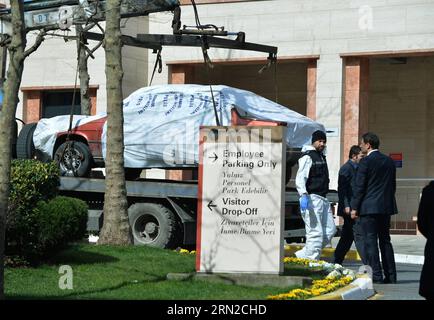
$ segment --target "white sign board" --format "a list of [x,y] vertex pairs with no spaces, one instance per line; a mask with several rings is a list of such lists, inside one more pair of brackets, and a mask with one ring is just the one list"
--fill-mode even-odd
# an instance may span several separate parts
[[276,274],[283,273],[283,245],[285,177],[285,147],[285,127],[270,126],[258,127],[237,126],[233,127],[201,127],[197,232],[197,249],[196,268],[197,272],[218,273],[261,273]]

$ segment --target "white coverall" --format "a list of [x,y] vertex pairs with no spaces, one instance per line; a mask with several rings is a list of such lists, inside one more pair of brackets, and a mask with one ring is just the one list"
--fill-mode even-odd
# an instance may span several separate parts
[[[321,255],[322,248],[329,244],[336,232],[336,227],[334,222],[330,204],[326,198],[315,194],[309,194],[309,204],[307,210],[300,210],[305,224],[306,236],[306,242],[304,247],[294,254],[299,258],[305,258],[314,260],[318,260]],[[312,160],[310,156],[306,155],[300,158],[298,162],[299,168],[296,177],[296,187],[300,196],[307,194],[306,185],[309,175],[310,169],[312,165]],[[314,146],[304,146],[302,151],[315,150]]]

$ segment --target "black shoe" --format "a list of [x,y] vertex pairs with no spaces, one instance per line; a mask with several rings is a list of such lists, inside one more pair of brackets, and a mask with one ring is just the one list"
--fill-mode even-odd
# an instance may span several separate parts
[[385,278],[383,282],[385,284],[396,284],[397,282],[397,280],[393,278]]

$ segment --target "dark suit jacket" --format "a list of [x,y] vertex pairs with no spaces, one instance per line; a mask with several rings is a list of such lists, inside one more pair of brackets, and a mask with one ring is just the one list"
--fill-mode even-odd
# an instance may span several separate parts
[[357,170],[355,166],[350,159],[339,169],[338,186],[338,193],[339,201],[337,214],[340,216],[344,216],[344,207],[351,207],[351,199],[353,195],[353,191],[355,179],[356,174]]
[[421,275],[419,292],[423,297],[434,299],[434,181],[431,181],[431,183],[423,189],[422,195],[419,206],[417,223],[419,231],[427,238],[427,241],[425,249],[425,259]]
[[359,215],[382,214],[387,214],[392,215],[397,213],[397,209],[395,197],[396,185],[396,168],[392,159],[378,151],[374,151],[360,161],[356,176],[355,186],[353,192],[353,198],[351,202],[351,208],[357,210]]

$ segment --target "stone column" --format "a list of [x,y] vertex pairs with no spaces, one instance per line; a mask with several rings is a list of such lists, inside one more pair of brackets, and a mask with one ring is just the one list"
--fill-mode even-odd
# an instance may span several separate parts
[[[169,84],[182,84],[191,83],[193,72],[193,67],[185,65],[173,65],[169,67]],[[166,179],[175,180],[191,180],[193,176],[193,170],[166,170]]]
[[[337,129],[342,132],[341,123],[342,125],[342,86],[343,76],[342,78],[343,63],[342,58],[336,54],[328,54],[324,53],[317,61],[317,70],[316,105],[316,121],[324,125],[325,129],[332,128]],[[330,181],[329,188],[335,190],[337,189],[338,172],[340,167],[340,163],[342,148],[342,141],[340,136],[327,136],[327,159],[330,175]]]
[[185,84],[190,83],[192,82],[193,74],[193,68],[192,66],[182,65],[171,65],[169,68],[169,83],[172,84]]
[[344,61],[344,81],[343,92],[344,96],[343,117],[342,116],[343,122],[342,126],[343,130],[343,150],[341,160],[342,164],[347,160],[349,151],[352,145],[358,145],[360,142],[360,138],[368,129],[368,102],[369,80],[369,58],[351,57],[346,57]]
[[95,88],[90,88],[89,93],[90,93],[91,107],[91,115],[95,115],[97,112],[96,108],[97,102],[97,89]]
[[306,116],[313,120],[317,119],[316,118],[316,97],[317,75],[317,59],[313,59],[308,61],[307,72],[307,105]]
[[23,113],[24,119],[23,119],[26,124],[37,122],[39,121],[42,115],[41,112],[41,105],[42,93],[39,89],[34,91],[24,91],[24,111]]

